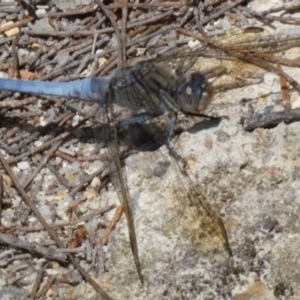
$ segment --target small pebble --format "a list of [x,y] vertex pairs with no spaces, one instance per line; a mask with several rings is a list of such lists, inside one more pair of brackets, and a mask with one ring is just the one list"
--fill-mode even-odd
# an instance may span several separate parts
[[264,83],[269,86],[273,86],[279,83],[279,78],[276,74],[268,72],[267,71],[264,75]]
[[189,48],[193,48],[199,46],[200,42],[196,40],[197,41],[194,40],[193,42],[192,40],[188,42],[188,46]]
[[98,177],[94,177],[91,183],[91,185],[94,189],[95,188],[99,187],[101,182],[99,178]]
[[263,232],[267,233],[273,231],[275,227],[279,225],[279,223],[277,219],[270,217],[266,217],[268,218],[264,219],[260,225],[260,230]]
[[[8,30],[4,32],[7,37],[10,37],[18,34],[19,32],[20,31],[18,27],[14,27],[14,28]],[[9,21],[9,22],[2,24],[1,28],[4,28],[6,26],[10,26],[14,24],[14,22],[13,21]]]
[[26,161],[22,161],[18,163],[17,166],[20,170],[26,170],[30,168],[30,164]]
[[70,165],[70,168],[73,170],[78,170],[80,167],[80,163],[77,161],[76,161],[74,162]]
[[36,12],[37,17],[38,16],[44,14],[46,14],[47,10],[46,12],[46,9],[37,9]]
[[41,214],[47,223],[51,223],[52,225],[53,221],[50,209],[49,208],[47,205],[43,205],[41,206],[40,206],[39,210]]
[[74,176],[73,172],[69,170],[70,171],[67,171],[65,175],[65,179],[67,180],[69,184],[73,184],[74,182]]
[[90,165],[88,170],[88,174],[91,174],[97,171],[102,168],[103,168],[104,164],[102,161],[97,160],[95,161]]
[[7,79],[9,78],[8,74],[5,72],[0,72],[0,78]]
[[292,102],[292,109],[299,108],[300,106],[300,98],[298,99],[297,100]]
[[21,57],[26,57],[30,55],[30,52],[28,50],[21,48],[19,49],[18,50],[18,56]]

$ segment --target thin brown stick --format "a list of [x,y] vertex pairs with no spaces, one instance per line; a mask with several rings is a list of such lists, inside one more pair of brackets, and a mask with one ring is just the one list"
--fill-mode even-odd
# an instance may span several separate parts
[[37,273],[34,284],[31,290],[31,294],[30,296],[32,300],[36,299],[36,296],[38,289],[40,286],[42,280],[42,276],[44,272],[44,268],[42,267],[40,267],[38,271],[37,272]]
[[215,19],[221,16],[226,12],[231,9],[237,6],[246,0],[238,0],[234,2],[232,2],[230,3],[220,10],[206,18],[204,20],[200,20],[200,22],[203,26],[204,25],[210,22],[210,21]]
[[57,150],[56,152],[55,150],[55,155],[62,158],[63,159],[71,163],[75,162],[76,160],[77,159],[73,158],[66,154],[61,151]]
[[71,133],[69,132],[65,132],[53,139],[49,140],[42,145],[31,150],[25,152],[20,155],[13,158],[7,160],[7,163],[10,164],[17,162],[22,159],[28,157],[26,156],[31,156],[37,153],[41,152],[45,150],[54,143],[58,142],[65,139],[70,136]]
[[48,163],[47,162],[46,166],[57,178],[66,188],[66,189],[70,189],[72,187],[67,181],[64,176],[60,174],[52,164]]
[[56,260],[65,263],[67,262],[67,256],[50,248],[47,248],[39,245],[35,243],[28,242],[11,235],[2,233],[0,231],[0,238],[1,242],[5,243],[13,247],[14,248],[19,248],[24,249],[33,254],[39,254],[46,257],[51,260]]
[[102,0],[96,0],[96,1],[105,14],[109,19],[112,24],[113,27],[116,35],[116,37],[118,44],[118,67],[120,67],[124,66],[123,56],[124,58],[123,51],[123,47],[119,29],[117,24],[114,18],[111,13],[101,1]]
[[10,164],[16,162],[28,156],[30,156],[43,151],[53,144],[63,140],[70,136],[74,131],[88,120],[89,120],[94,116],[96,112],[92,109],[90,114],[89,114],[68,132],[65,132],[58,136],[54,138],[49,140],[42,145],[31,150],[25,152],[20,155],[13,158],[6,160]]
[[18,21],[11,25],[7,25],[1,28],[0,29],[0,34],[4,32],[14,28],[17,27],[22,27],[22,26],[27,24],[28,23],[33,21],[34,19],[33,17],[29,17],[20,21]]
[[[78,224],[89,220],[97,216],[102,215],[107,212],[115,208],[117,206],[115,205],[111,205],[97,210],[96,210],[91,213],[76,220],[60,222],[54,224],[50,224],[49,226],[54,229],[55,228],[59,228],[69,226],[73,226]],[[18,229],[19,231],[26,232],[37,232],[43,230],[43,227],[39,226],[34,226],[36,227],[23,227]]]
[[[115,60],[117,59],[113,60],[107,65],[106,66],[103,71],[101,71],[100,75],[103,76],[105,75],[116,66],[117,60]],[[136,47],[134,47],[136,46],[132,47],[126,52],[129,54],[131,54],[135,52],[136,51]]]
[[12,56],[13,60],[12,69],[12,78],[16,79],[20,78],[19,69],[18,71],[19,65],[18,54],[17,50],[18,36],[13,40],[12,47]]
[[11,2],[2,2],[0,3],[0,7],[13,6],[15,6],[17,4],[13,1],[9,1]]
[[94,235],[94,240],[95,244],[94,253],[92,261],[91,267],[97,267],[97,271],[98,275],[104,274],[105,270],[105,255],[103,249],[103,247],[100,236],[97,234]]
[[24,190],[26,190],[30,184],[38,174],[45,166],[50,158],[58,148],[61,145],[62,141],[60,141],[54,145],[49,151],[45,157],[44,157],[39,165],[33,172],[26,181],[23,186]]
[[180,28],[177,30],[185,34],[190,35],[200,40],[200,41],[204,41],[213,46],[222,50],[226,53],[236,58],[246,62],[251,63],[261,68],[275,73],[283,77],[300,93],[300,86],[298,82],[293,78],[285,72],[279,68],[274,66],[266,61],[262,58],[253,56],[254,53],[248,54],[246,49],[240,52],[237,50],[233,50],[229,47],[211,39],[205,32],[201,24],[198,24],[198,28],[202,35],[195,34]]
[[[283,102],[283,107],[284,105],[285,109],[289,110],[291,109],[291,105],[289,92],[288,90],[287,81],[285,77],[281,76],[279,76],[280,80],[280,86],[281,90],[280,90],[282,102]],[[276,62],[276,66],[280,69],[281,69],[280,63],[278,62]]]
[[37,292],[36,297],[38,299],[39,299],[45,295],[51,286],[54,282],[55,280],[55,276],[51,275],[48,278],[48,279],[45,285],[41,287],[39,291]]
[[300,108],[295,108],[297,109],[285,110],[285,111],[268,114],[254,114],[251,116],[247,118],[243,118],[242,121],[243,126],[246,131],[252,131],[256,129],[257,128],[272,128],[283,122],[287,124],[289,124],[295,122],[300,121]]
[[115,214],[108,227],[107,227],[103,237],[102,238],[102,243],[103,245],[107,245],[108,241],[108,238],[110,234],[114,229],[115,228],[117,223],[122,215],[122,214],[124,210],[123,206],[119,206],[116,210]]
[[82,189],[84,185],[93,180],[93,178],[101,174],[104,176],[107,176],[108,174],[108,168],[107,166],[103,166],[105,167],[101,168],[90,175],[88,176],[83,180],[71,191],[70,192],[70,196],[75,196],[77,192],[81,190]]
[[[246,13],[256,18],[264,21],[265,22],[269,22],[278,21],[283,23],[292,24],[300,24],[300,22],[299,18],[287,17],[278,16],[272,15],[270,14],[270,10],[265,11],[261,12],[257,12],[246,7],[241,7],[240,9],[245,13]],[[284,10],[286,9],[281,9]]]
[[1,227],[1,223],[2,209],[3,193],[3,178],[1,174],[0,176],[0,229]]
[[[23,201],[27,204],[41,223],[48,233],[60,248],[64,248],[63,244],[58,237],[53,229],[49,226],[31,200],[25,192],[21,185],[9,166],[1,152],[0,153],[0,159],[3,166],[13,182],[16,188],[22,197]],[[69,255],[69,259],[72,263],[78,270],[81,274],[93,287],[104,299],[112,300],[112,298],[101,289],[101,288],[92,278],[85,270],[76,260],[72,255]]]
[[5,100],[0,102],[0,109],[8,107],[11,108],[16,108],[23,107],[27,105],[32,103],[38,99],[34,96],[32,97],[30,97],[23,100]]
[[122,55],[123,53],[122,61],[123,65],[126,65],[126,48],[127,38],[126,34],[127,26],[128,8],[128,0],[122,0],[123,7],[122,8],[122,20],[121,25],[122,23],[121,29],[122,47]]
[[[142,3],[129,3],[128,6],[130,8],[140,8],[144,9],[157,8],[170,8],[170,7],[174,8],[174,7],[178,8],[182,7],[186,5],[186,1],[182,1],[172,2],[174,1],[169,2],[165,1],[166,2],[160,2]],[[122,8],[122,4],[119,2],[115,2],[117,3],[110,4],[108,7],[111,9],[113,9]]]
[[66,17],[70,17],[82,15],[86,15],[91,13],[95,11],[95,9],[91,7],[86,7],[86,8],[79,10],[70,11],[62,12],[52,12],[44,14],[38,15],[39,20],[40,19],[45,18],[49,18]]
[[70,113],[70,114],[66,116],[63,120],[60,121],[62,122],[59,122],[58,127],[62,127],[67,121],[73,118],[75,114],[74,113]]

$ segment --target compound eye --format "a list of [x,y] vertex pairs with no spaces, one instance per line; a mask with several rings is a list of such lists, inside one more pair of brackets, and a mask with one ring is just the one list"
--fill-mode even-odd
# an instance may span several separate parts
[[206,96],[208,93],[209,87],[208,82],[206,78],[203,74],[199,73],[193,73],[188,81],[181,85],[178,89],[177,95],[180,107],[183,111],[188,112],[196,112],[205,109],[211,100],[207,101]]

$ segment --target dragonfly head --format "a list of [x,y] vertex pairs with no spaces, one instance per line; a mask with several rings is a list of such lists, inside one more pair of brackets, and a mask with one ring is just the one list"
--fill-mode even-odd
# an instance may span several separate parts
[[204,75],[200,73],[192,73],[190,79],[179,86],[177,91],[177,95],[178,103],[183,112],[200,112],[204,110],[210,103],[213,95],[213,89],[209,83]]

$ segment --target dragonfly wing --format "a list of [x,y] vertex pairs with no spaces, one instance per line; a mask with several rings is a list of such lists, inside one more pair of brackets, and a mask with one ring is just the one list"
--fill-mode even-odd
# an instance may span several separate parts
[[[139,216],[136,222],[136,228],[138,235],[139,253],[144,266],[145,270],[154,266],[158,268],[186,269],[188,264],[192,264],[199,271],[205,264],[211,264],[210,273],[206,278],[220,278],[229,271],[231,260],[229,253],[228,238],[222,221],[218,213],[218,209],[212,207],[211,201],[216,201],[199,183],[190,169],[184,170],[176,159],[170,155],[167,147],[163,146],[154,151],[144,151],[129,157],[125,160],[125,168],[131,192],[135,195],[134,200],[135,210]],[[171,282],[176,287],[175,278],[177,271],[173,271],[174,278],[161,278],[163,282]],[[147,276],[147,281],[154,281],[159,280],[153,272]],[[207,276],[198,272],[199,278]],[[178,145],[173,145],[179,153]],[[187,279],[190,271],[186,270]],[[153,139],[157,139],[154,132]],[[148,131],[149,135],[153,134]],[[169,258],[165,261],[165,257]]]
[[[178,112],[181,102],[185,102],[185,109],[194,108],[194,102],[196,102],[195,109],[202,105],[201,99],[194,99],[194,93],[199,96],[195,98],[201,98],[202,94],[209,94],[206,79],[199,74],[195,74],[189,81],[179,74],[173,74],[166,69],[150,62],[148,63],[139,63],[131,67],[123,68],[116,71],[112,76],[107,95],[106,106],[104,113],[106,119],[105,122],[108,126],[108,135],[110,138],[108,147],[109,153],[109,157],[113,160],[110,164],[111,172],[114,176],[114,182],[122,204],[124,208],[128,224],[131,247],[140,279],[142,279],[133,219],[129,204],[130,198],[128,191],[126,179],[121,163],[121,156],[119,148],[120,124],[126,125],[129,132],[129,136],[134,135],[134,131],[130,132],[131,127],[127,125],[134,123],[141,123],[141,115],[144,121],[148,120],[152,127],[159,118],[166,116],[170,124],[166,125],[163,135],[156,134],[162,130],[155,131],[155,144],[166,143],[173,130],[172,121],[174,115]],[[124,112],[127,109],[144,114],[124,120]],[[116,104],[120,105],[125,109],[119,114],[116,109]],[[144,124],[138,124],[142,129]],[[155,117],[152,123],[151,116]],[[207,102],[211,98],[207,96]],[[182,101],[177,101],[179,97]]]
[[[264,73],[271,72],[284,77],[295,89],[299,90],[297,83],[288,73],[283,72],[274,63],[278,62],[283,66],[285,65],[293,67],[297,66],[297,60],[287,59],[285,54],[287,50],[294,49],[298,53],[297,47],[300,47],[300,36],[299,31],[285,31],[273,34],[259,27],[250,27],[250,28],[235,30],[224,35],[206,40],[200,35],[194,35],[201,41],[199,46],[189,49],[174,50],[156,58],[154,60],[175,67],[184,68],[187,74],[195,71],[200,71],[211,79],[212,85],[217,95],[215,99],[219,100],[220,104],[230,105],[234,104],[235,97],[224,95],[224,92],[237,88],[260,83],[264,81]],[[185,62],[187,62],[188,66],[184,66]],[[240,94],[239,99],[244,98]]]
[[[116,101],[111,93],[107,94],[106,104],[105,108],[101,107],[99,113],[98,123],[101,123],[101,119],[106,121],[103,127],[105,133],[108,153],[110,174],[111,180],[117,193],[122,206],[123,206],[127,221],[129,235],[130,245],[134,260],[137,272],[141,282],[143,282],[143,280],[138,252],[137,240],[136,239],[134,222],[133,215],[131,209],[129,205],[129,194],[128,187],[125,174],[122,167],[121,160],[121,154],[119,150],[119,141],[117,123],[117,114],[114,108],[114,102]],[[96,140],[102,139],[103,141],[103,136],[99,137],[99,133],[95,132]]]

